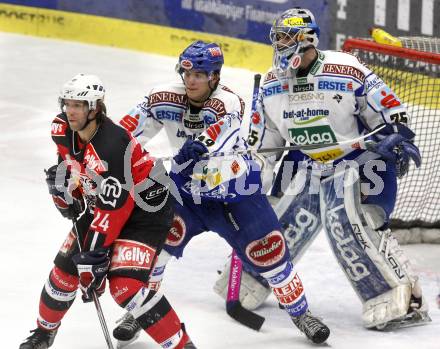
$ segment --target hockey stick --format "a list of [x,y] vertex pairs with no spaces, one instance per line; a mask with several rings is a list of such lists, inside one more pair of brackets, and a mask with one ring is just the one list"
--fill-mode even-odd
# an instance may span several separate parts
[[237,321],[246,326],[257,331],[259,331],[265,320],[265,318],[243,307],[240,302],[239,297],[241,281],[242,265],[241,261],[234,250],[233,250],[231,258],[230,274],[229,275],[226,308],[227,314]]
[[[110,334],[107,325],[102,309],[100,302],[95,290],[91,291],[93,301],[96,309],[101,326],[107,345],[108,349],[114,349]],[[79,233],[77,229],[77,220],[75,216],[72,220],[74,229],[74,233],[76,236],[78,247],[80,252],[82,251]]]
[[[207,153],[202,156],[207,157],[221,157],[235,155],[239,155],[269,153],[300,150],[311,150],[335,146],[350,145],[354,149],[362,149],[371,150],[371,146],[375,143],[369,140],[363,142],[363,140],[375,134],[387,126],[383,125],[375,129],[367,134],[351,139],[344,141],[328,143],[307,144],[276,147],[265,148],[255,149],[238,149],[233,151],[223,152],[219,152]],[[169,157],[164,157],[156,158],[164,161],[168,161],[172,160],[174,156],[167,156]],[[362,142],[364,143],[362,148]]]
[[[258,331],[261,327],[265,320],[265,318],[243,307],[240,302],[239,298],[241,282],[242,265],[241,261],[234,250],[232,252],[229,278],[228,283],[226,306],[227,314],[244,325]],[[259,73],[254,76],[254,82],[252,104],[252,110],[254,111],[256,107],[256,103],[260,84],[261,76]],[[234,225],[238,231],[238,227],[234,224]]]

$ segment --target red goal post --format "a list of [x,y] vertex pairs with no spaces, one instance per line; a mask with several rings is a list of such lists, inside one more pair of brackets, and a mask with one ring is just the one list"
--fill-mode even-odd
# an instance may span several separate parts
[[402,47],[380,44],[368,39],[355,38],[346,40],[343,46],[343,50],[355,54],[392,88],[406,106],[411,116],[409,126],[416,134],[415,142],[418,146],[422,154],[422,166],[418,169],[411,165],[408,175],[399,180],[396,205],[392,216],[391,226],[401,242],[435,242],[440,243],[440,39],[436,38],[416,37],[401,37]]

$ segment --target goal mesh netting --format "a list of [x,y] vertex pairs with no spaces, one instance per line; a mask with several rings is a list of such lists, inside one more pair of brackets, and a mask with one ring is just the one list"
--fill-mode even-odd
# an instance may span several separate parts
[[391,226],[394,231],[400,230],[400,239],[409,242],[440,242],[440,39],[436,38],[414,37],[400,37],[403,47],[397,47],[379,44],[367,39],[349,39],[344,43],[343,50],[354,53],[370,67],[399,97],[406,104],[411,118],[408,126],[416,133],[415,142],[422,154],[422,166],[417,169],[412,163],[408,174],[399,181],[398,194],[395,209],[393,213]]

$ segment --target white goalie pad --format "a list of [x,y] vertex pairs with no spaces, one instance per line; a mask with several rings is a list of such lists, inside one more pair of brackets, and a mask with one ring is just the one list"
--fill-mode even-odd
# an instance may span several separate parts
[[289,185],[286,189],[284,194],[274,207],[274,210],[280,222],[282,228],[282,232],[285,238],[293,264],[296,265],[302,256],[321,230],[319,190],[319,177],[315,177],[312,170],[303,168],[299,170]]
[[382,325],[392,320],[405,317],[409,308],[413,286],[417,279],[411,270],[408,260],[389,231],[374,230],[383,225],[383,216],[380,209],[361,205],[360,190],[360,182],[357,169],[350,167],[344,171],[335,172],[335,175],[322,181],[321,188],[321,213],[323,224],[333,251],[338,261],[354,289],[363,303],[363,318],[364,326],[368,328]]

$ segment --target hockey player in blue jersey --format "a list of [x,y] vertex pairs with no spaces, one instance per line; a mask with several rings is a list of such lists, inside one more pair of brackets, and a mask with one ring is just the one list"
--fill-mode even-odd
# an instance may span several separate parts
[[[406,107],[383,81],[353,55],[341,52],[318,50],[319,28],[312,13],[306,9],[295,8],[284,12],[273,24],[270,35],[274,50],[273,66],[265,76],[256,112],[252,118],[249,134],[248,144],[256,149],[270,147],[281,147],[288,143],[310,148],[288,153],[274,187],[274,194],[285,194],[275,208],[295,264],[319,231],[324,228],[337,259],[363,304],[363,322],[365,327],[378,329],[391,328],[428,321],[427,305],[423,298],[417,275],[412,270],[409,262],[388,228],[388,220],[395,203],[397,187],[396,177],[405,176],[411,159],[420,167],[420,154],[413,142],[415,134],[407,127],[409,116]],[[242,285],[248,292],[242,298],[243,304],[255,308],[267,296],[261,283],[249,277],[247,285]],[[273,166],[282,156],[270,154],[263,161],[271,179]],[[226,271],[214,287],[218,293],[224,293]],[[366,144],[364,141],[348,143],[352,139],[358,139],[373,131],[377,131]],[[288,194],[296,183],[295,194]],[[295,174],[295,181],[290,181]]]
[[[171,176],[178,189],[173,226],[150,279],[151,287],[158,287],[166,264],[171,256],[180,257],[188,242],[195,236],[205,231],[214,231],[226,240],[234,249],[239,257],[248,264],[268,282],[279,302],[299,329],[314,343],[322,343],[328,338],[330,331],[322,322],[311,314],[305,295],[304,288],[293,265],[277,218],[265,195],[261,194],[260,169],[248,155],[214,156],[219,152],[231,152],[237,149],[244,149],[246,145],[240,133],[243,110],[243,104],[238,96],[219,83],[223,57],[220,46],[198,41],[186,48],[180,56],[177,68],[183,82],[154,88],[148,96],[122,120],[122,125],[130,124],[133,132],[141,139],[164,128],[170,139],[170,143],[180,149],[174,159],[171,171]],[[133,325],[134,319],[128,315],[114,333],[116,337],[127,337],[123,333]],[[176,116],[172,118],[161,117],[172,113]]]

